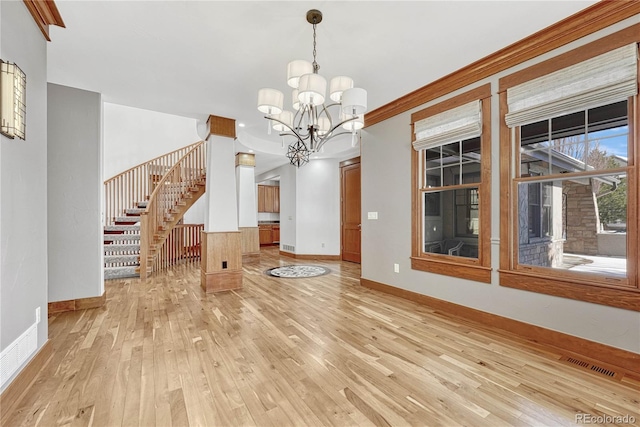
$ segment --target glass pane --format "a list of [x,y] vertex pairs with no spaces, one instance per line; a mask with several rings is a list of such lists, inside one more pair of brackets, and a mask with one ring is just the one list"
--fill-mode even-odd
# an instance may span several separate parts
[[627,116],[627,101],[617,103],[588,110],[588,152],[587,161],[589,169],[602,170],[626,166],[628,156],[629,130]]
[[443,185],[446,186],[452,185],[456,185],[460,184],[460,164],[454,164],[443,167]]
[[478,258],[478,238],[480,226],[479,203],[479,188],[448,190],[428,192],[424,192],[424,221],[423,230],[424,252],[472,258]]
[[520,183],[518,187],[518,236],[519,242],[518,255],[520,264],[595,273],[613,277],[626,277],[626,267],[627,179],[625,174],[588,178],[580,178],[556,180],[548,182],[534,182]]
[[520,177],[612,169],[626,166],[628,153],[628,137],[627,102],[623,101],[592,109],[578,112],[526,125],[520,128]]
[[438,168],[441,166],[441,160],[440,147],[436,147],[438,148],[425,150],[425,169]]
[[426,170],[425,187],[428,188],[440,187],[441,185],[441,178],[440,176],[441,170],[439,167],[438,169],[434,169]]

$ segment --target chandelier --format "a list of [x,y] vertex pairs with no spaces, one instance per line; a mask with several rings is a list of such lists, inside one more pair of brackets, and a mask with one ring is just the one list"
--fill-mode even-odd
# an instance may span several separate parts
[[280,91],[272,88],[261,88],[258,93],[258,110],[264,114],[269,123],[268,131],[270,135],[272,127],[283,139],[283,147],[285,137],[294,137],[295,141],[288,146],[287,155],[292,165],[299,167],[308,163],[310,154],[321,151],[326,143],[334,137],[351,133],[353,147],[357,141],[356,132],[364,127],[363,114],[367,107],[367,91],[361,88],[354,88],[352,78],[345,76],[338,76],[331,79],[329,86],[329,103],[325,103],[326,99],[327,80],[318,73],[320,67],[316,60],[316,27],[322,20],[322,13],[318,10],[312,9],[307,12],[306,19],[313,27],[313,63],[303,60],[290,61],[287,68],[287,83],[292,89],[292,107],[295,112],[283,109],[284,94]]

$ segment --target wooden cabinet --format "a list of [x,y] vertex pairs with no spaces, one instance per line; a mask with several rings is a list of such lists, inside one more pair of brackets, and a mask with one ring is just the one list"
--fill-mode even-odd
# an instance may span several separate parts
[[277,224],[259,224],[259,237],[260,245],[270,245],[274,244],[279,243],[280,237],[280,226]]
[[272,235],[272,226],[270,225],[260,225],[259,228],[259,239],[260,245],[268,245],[272,244],[273,240]]
[[279,213],[280,211],[280,187],[278,186],[274,186],[273,188],[272,186],[273,196],[273,212],[275,212]]
[[258,185],[258,212],[279,213],[279,204],[280,192],[278,186]]

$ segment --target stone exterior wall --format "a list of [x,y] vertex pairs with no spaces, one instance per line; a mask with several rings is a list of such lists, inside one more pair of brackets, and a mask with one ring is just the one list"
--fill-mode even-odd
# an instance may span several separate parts
[[520,244],[519,249],[519,264],[547,267],[562,267],[563,261],[563,240],[545,240],[547,239],[537,242],[533,242],[526,244]]
[[566,220],[566,240],[564,248],[565,252],[588,255],[598,255],[598,243],[597,239],[598,227],[598,215],[596,199],[592,189],[591,180],[586,184],[578,183],[570,181],[565,181],[563,185],[563,192],[566,198],[565,216]]

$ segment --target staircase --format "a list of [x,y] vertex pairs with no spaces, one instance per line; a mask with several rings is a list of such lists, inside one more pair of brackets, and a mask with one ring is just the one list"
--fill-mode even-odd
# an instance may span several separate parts
[[201,141],[151,160],[128,170],[105,182],[105,203],[107,219],[104,229],[104,279],[136,277],[146,278],[150,273],[168,265],[163,256],[165,252],[163,245],[174,228],[181,220],[188,209],[205,193],[205,144]]
[[147,201],[142,202],[138,202],[136,208],[126,209],[123,216],[114,218],[114,224],[105,226],[104,231],[104,279],[112,279],[134,277],[138,277],[140,242],[140,215],[147,206]]

